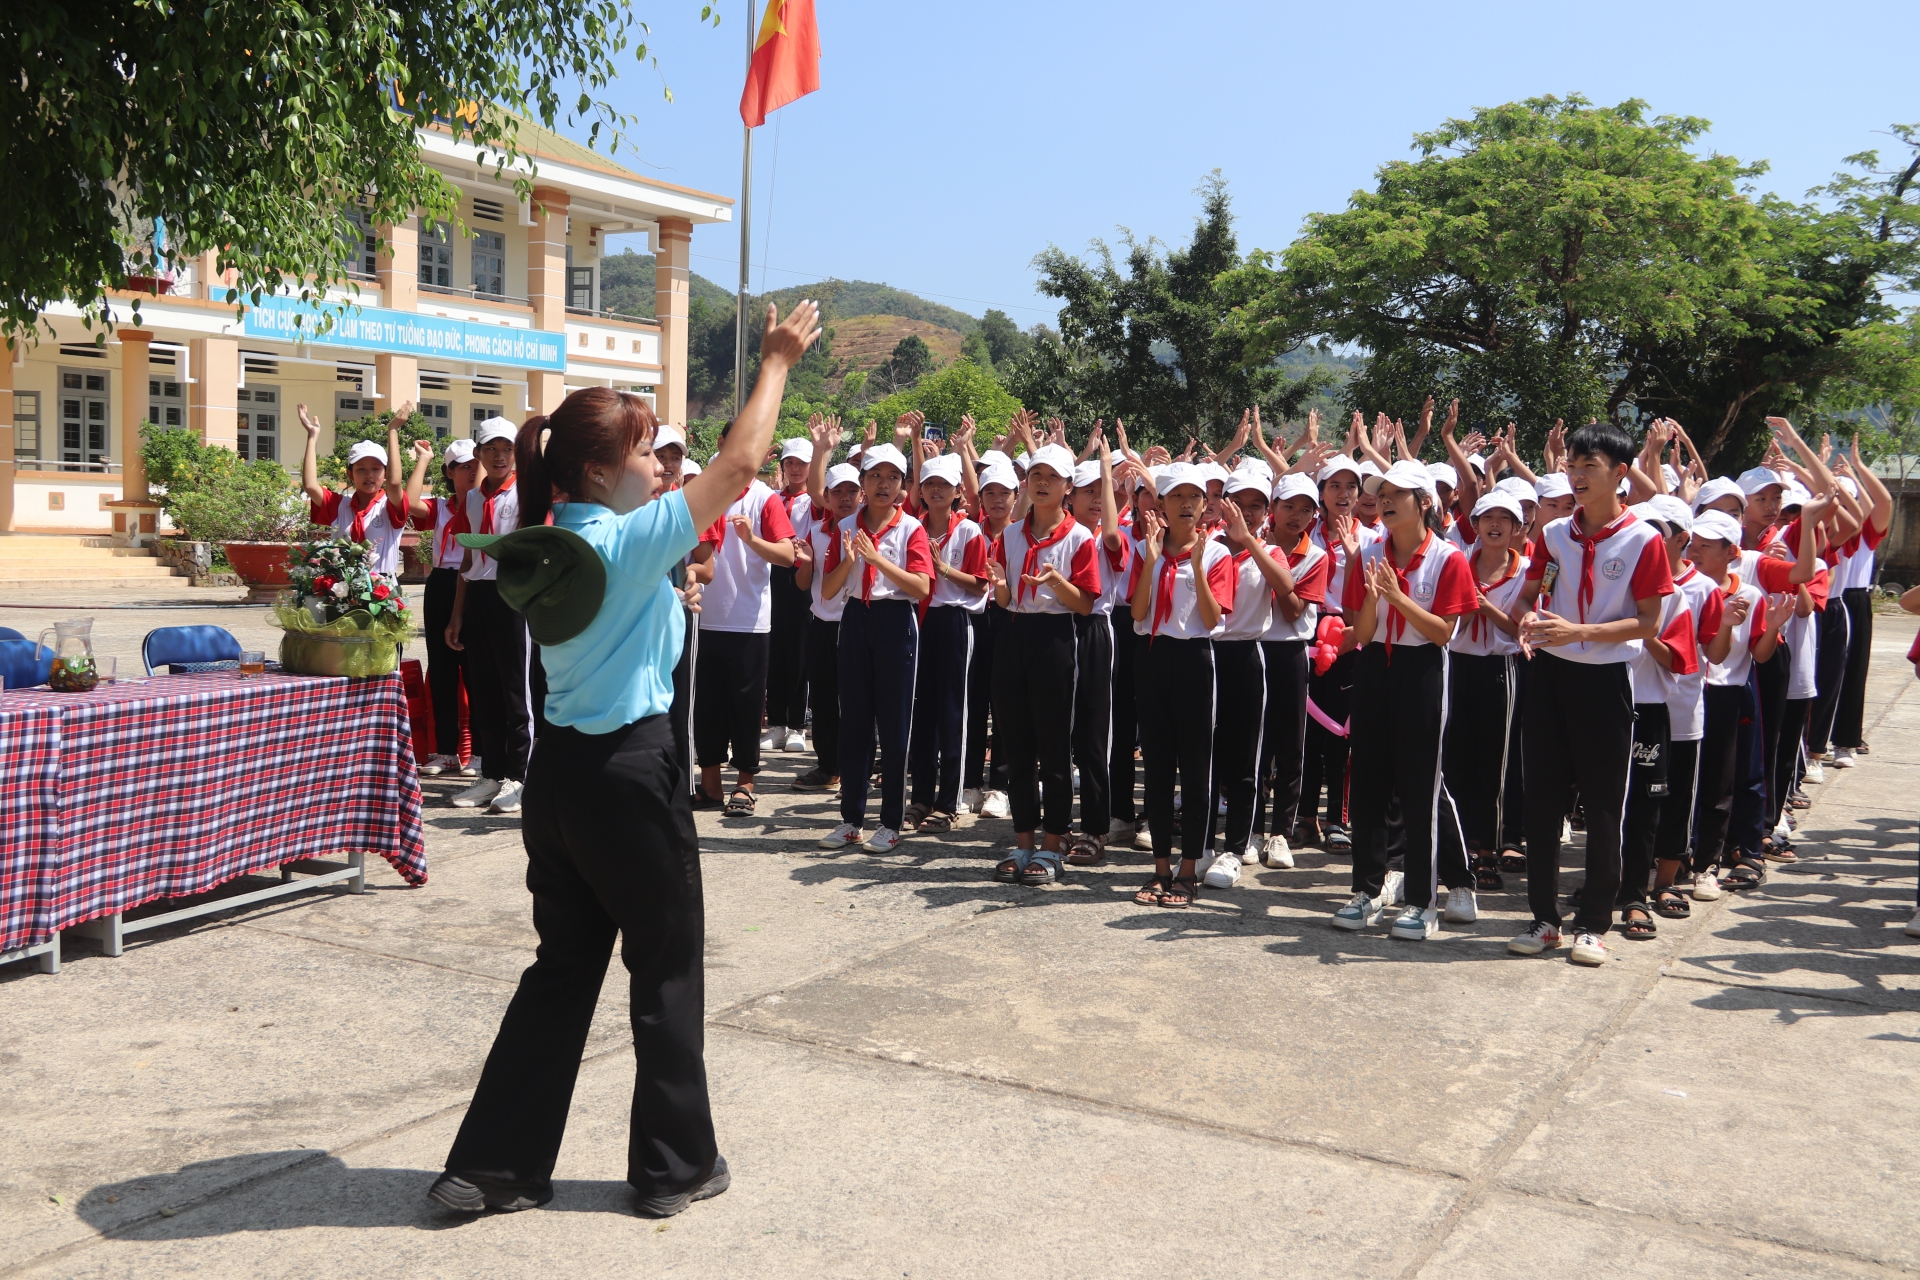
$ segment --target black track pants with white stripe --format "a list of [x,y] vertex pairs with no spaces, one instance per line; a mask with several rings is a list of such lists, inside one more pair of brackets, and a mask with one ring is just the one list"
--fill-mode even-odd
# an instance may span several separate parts
[[1291,839],[1300,803],[1309,720],[1306,705],[1309,666],[1306,640],[1262,641],[1266,681],[1266,709],[1261,739],[1259,774],[1260,784],[1254,816],[1255,835],[1278,835]]
[[[1360,652],[1352,699],[1350,812],[1352,816],[1353,857],[1352,890],[1376,898],[1382,893],[1388,860],[1388,810],[1397,798],[1403,824],[1407,904],[1421,908],[1432,906],[1441,880],[1451,887],[1471,886],[1471,877],[1458,850],[1457,817],[1444,785],[1441,767],[1442,745],[1447,722],[1448,650],[1435,645],[1395,645],[1390,654],[1384,643],[1374,642]],[[1435,852],[1443,850],[1439,831],[1443,822],[1455,825],[1454,852],[1443,867]]]
[[1134,631],[1129,611],[1123,607],[1112,624],[1113,672],[1111,703],[1112,728],[1108,780],[1111,818],[1134,822],[1138,817],[1135,800],[1135,753],[1138,746],[1138,727],[1134,691],[1136,643],[1143,643]]
[[1073,614],[1007,612],[999,620],[993,675],[994,752],[997,763],[1004,753],[1010,814],[1017,834],[1040,830],[1044,804],[1044,831],[1061,837],[1070,833],[1072,812],[1071,749],[1075,692],[1076,644]]
[[[1258,640],[1216,640],[1214,644],[1217,696],[1213,759],[1215,804],[1208,809],[1209,820],[1219,831],[1219,837],[1208,842],[1215,852],[1244,856],[1252,843],[1258,792],[1258,769],[1267,698],[1264,652]],[[1222,821],[1218,816],[1218,798],[1227,800],[1227,813]]]
[[1450,659],[1448,722],[1445,736],[1444,771],[1447,789],[1455,803],[1468,851],[1496,851],[1503,824],[1503,794],[1508,774],[1509,755],[1518,745],[1510,735],[1512,702],[1516,696],[1514,665],[1520,660],[1514,655],[1453,654]]
[[1156,860],[1173,856],[1174,796],[1176,778],[1188,809],[1181,827],[1181,859],[1198,860],[1204,848],[1210,825],[1200,811],[1213,795],[1211,769],[1216,689],[1212,640],[1140,636],[1135,644],[1136,702],[1143,760],[1145,806]]
[[1603,935],[1612,924],[1614,900],[1621,877],[1621,850],[1634,727],[1631,679],[1627,663],[1579,663],[1538,650],[1529,673],[1524,725],[1528,899],[1535,920],[1560,926],[1559,873],[1561,823],[1572,809],[1576,787],[1586,817],[1586,875],[1576,928]]
[[1079,793],[1082,833],[1104,841],[1110,825],[1111,801],[1109,770],[1113,732],[1112,706],[1114,653],[1112,618],[1106,613],[1074,618],[1076,641],[1076,684],[1071,757],[1080,774]]
[[908,748],[911,736],[919,634],[917,604],[895,599],[871,602],[848,601],[839,631],[839,689],[842,715],[840,761],[842,821],[864,828],[876,738],[880,755],[881,777],[880,827],[898,832],[903,824]]
[[930,608],[922,622],[910,761],[913,802],[938,812],[953,813],[957,805],[965,756],[968,719],[968,691],[973,639],[972,615],[960,605],[943,605]]

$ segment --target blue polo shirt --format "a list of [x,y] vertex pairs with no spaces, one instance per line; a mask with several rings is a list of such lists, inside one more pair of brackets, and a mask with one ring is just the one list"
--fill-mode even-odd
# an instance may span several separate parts
[[549,690],[544,707],[548,721],[589,733],[605,733],[669,709],[673,697],[672,676],[683,647],[685,629],[681,603],[668,575],[672,568],[692,551],[698,539],[682,492],[675,490],[622,516],[601,505],[578,502],[556,503],[552,522],[579,535],[597,550],[607,567],[606,596],[599,612],[583,633],[560,645],[540,647]]

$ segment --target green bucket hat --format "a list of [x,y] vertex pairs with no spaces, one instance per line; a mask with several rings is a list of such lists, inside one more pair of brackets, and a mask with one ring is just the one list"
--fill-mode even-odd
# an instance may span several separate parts
[[558,645],[581,634],[597,615],[606,593],[606,564],[590,544],[571,530],[544,524],[520,528],[506,534],[488,535],[459,534],[458,544],[488,554],[498,562],[497,578],[501,600],[527,617],[532,640],[543,646]]

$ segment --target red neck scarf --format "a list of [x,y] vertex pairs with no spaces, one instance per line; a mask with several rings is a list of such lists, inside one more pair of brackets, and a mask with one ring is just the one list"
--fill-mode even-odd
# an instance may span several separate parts
[[[877,576],[877,567],[870,562],[862,561],[861,597],[863,602],[871,604],[871,591]],[[902,508],[897,505],[892,508],[890,517],[885,526],[876,532],[868,532],[877,550],[882,540],[898,525],[902,517]],[[866,525],[864,515],[856,517],[856,529],[865,531]]]
[[[1197,535],[1187,552],[1176,554],[1163,548],[1158,574],[1150,630],[1150,639],[1156,634],[1161,624],[1171,619],[1176,576],[1180,565],[1189,562],[1194,551],[1204,546],[1204,541]],[[1200,567],[1195,567],[1195,573],[1200,572]]]
[[437,549],[436,562],[445,557],[455,537],[460,533],[469,532],[463,493],[458,503],[448,502],[447,507],[451,513],[442,531]]
[[1591,537],[1585,534],[1582,528],[1584,508],[1576,511],[1568,525],[1569,535],[1582,549],[1581,577],[1576,599],[1579,620],[1585,623],[1587,606],[1593,601],[1595,593],[1594,568],[1598,545],[1634,522],[1636,518],[1629,509]]
[[[1421,542],[1404,569],[1394,561],[1391,533],[1381,540],[1383,560],[1393,570],[1399,589],[1405,594],[1411,595],[1409,574],[1422,564],[1432,544],[1435,534],[1431,529],[1425,531]],[[1393,639],[1405,633],[1407,622],[1399,610],[1383,603],[1382,607],[1388,609],[1386,648],[1390,662]]]
[[1017,605],[1023,598],[1026,590],[1032,589],[1025,579],[1037,572],[1041,552],[1059,543],[1076,525],[1071,514],[1063,511],[1061,520],[1052,533],[1043,540],[1036,540],[1031,511],[1023,524],[1023,532],[1027,545],[1021,570],[1021,580],[1016,586],[1015,599]]
[[[1484,596],[1513,579],[1519,571],[1520,555],[1510,546],[1500,575],[1491,582],[1480,582],[1478,572],[1478,543],[1469,554],[1475,577],[1477,593]],[[1486,629],[1492,625],[1477,607],[1470,622],[1470,636],[1478,643],[1486,633]]]
[[[487,492],[483,483],[481,489],[483,497],[483,509],[479,534],[489,534],[495,532],[494,512],[496,499],[502,494],[514,488],[518,472],[513,472],[494,491]],[[478,560],[484,561],[487,557],[481,552],[475,552]]]
[[349,532],[349,540],[353,542],[361,542],[366,540],[366,525],[376,510],[377,504],[384,500],[384,495],[376,492],[363,507],[355,507],[350,499],[349,508],[354,515]]

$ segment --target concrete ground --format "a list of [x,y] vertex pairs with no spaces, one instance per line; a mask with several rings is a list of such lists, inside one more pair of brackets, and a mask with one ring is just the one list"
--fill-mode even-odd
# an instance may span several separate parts
[[[988,876],[1008,824],[986,821],[881,857],[813,848],[833,820],[831,799],[785,789],[804,757],[773,757],[760,814],[748,822],[702,815],[708,909],[709,1071],[732,1190],[665,1223],[632,1217],[622,1180],[632,1059],[617,969],[583,1065],[553,1204],[542,1211],[456,1222],[425,1203],[531,941],[516,820],[451,809],[451,783],[427,782],[431,883],[411,891],[384,869],[366,896],[327,891],[145,936],[114,961],[77,941],[60,976],[0,971],[0,1276],[492,1276],[505,1274],[922,1276],[1395,1275],[1859,1276],[1920,1270],[1920,942],[1901,935],[1915,898],[1915,796],[1920,793],[1920,695],[1905,657],[1914,622],[1879,620],[1866,761],[1822,786],[1802,826],[1803,863],[1614,951],[1603,970],[1507,957],[1503,942],[1526,923],[1520,881],[1482,900],[1483,920],[1417,945],[1327,927],[1346,890],[1345,864],[1312,851],[1180,913],[1133,906],[1146,855],[1130,853],[1043,891],[996,884]],[[159,621],[212,620],[245,632],[258,614],[95,612],[125,654]],[[39,612],[0,607],[0,624],[23,629]]]

